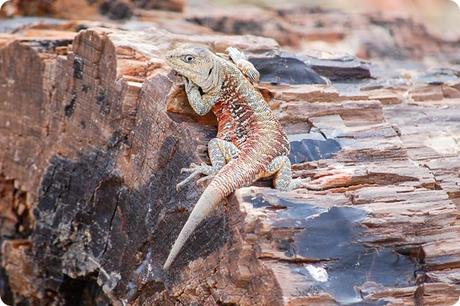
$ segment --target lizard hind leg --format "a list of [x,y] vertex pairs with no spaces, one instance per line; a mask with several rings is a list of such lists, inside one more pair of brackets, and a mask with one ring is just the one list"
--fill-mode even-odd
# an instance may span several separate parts
[[292,177],[291,162],[287,156],[279,156],[272,160],[272,162],[268,165],[267,169],[267,173],[274,176],[273,184],[276,189],[283,191],[290,191],[302,187],[310,181],[310,179],[299,179],[301,178],[293,179]]
[[212,177],[227,163],[231,160],[236,158],[239,152],[238,148],[232,143],[223,140],[218,138],[214,138],[208,142],[208,154],[211,161],[211,166],[204,163],[198,165],[192,163],[189,168],[185,168],[181,169],[181,172],[187,172],[191,174],[182,181],[176,185],[176,189],[179,190],[185,185],[196,177],[203,174],[207,176],[201,178],[198,182]]

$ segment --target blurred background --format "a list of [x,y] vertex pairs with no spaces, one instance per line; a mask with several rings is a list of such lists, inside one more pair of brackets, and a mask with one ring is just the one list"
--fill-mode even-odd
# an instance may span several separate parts
[[[42,16],[75,20],[111,21],[122,24],[131,29],[145,29],[153,23],[164,27],[173,32],[205,33],[218,32],[229,34],[250,34],[274,38],[284,47],[295,50],[313,49],[323,51],[333,48],[336,53],[341,52],[364,58],[387,56],[395,58],[414,58],[426,57],[433,53],[453,53],[448,47],[456,49],[460,41],[460,15],[459,0],[350,0],[346,1],[330,0],[296,0],[292,1],[258,0],[242,1],[236,0],[58,0],[10,0],[3,4],[0,16],[6,17],[23,16]],[[178,25],[177,19],[182,19],[182,23]],[[6,20],[0,22],[5,27]]]
[[[291,4],[303,5],[311,8],[320,7],[330,9],[338,9],[350,12],[356,12],[360,13],[367,12],[382,12],[402,16],[410,16],[427,25],[435,31],[444,36],[454,38],[460,34],[460,0],[348,0],[344,1],[336,0],[295,0],[287,2]],[[231,3],[236,4],[246,4],[250,3],[255,5],[276,7],[288,3],[271,0],[252,0],[248,1],[230,0],[218,0],[209,2],[225,4]],[[199,3],[203,1],[191,1],[191,3]]]
[[[216,5],[220,6],[245,5],[252,5],[262,7],[276,7],[299,6],[311,8],[339,9],[349,12],[361,13],[366,12],[376,12],[395,15],[399,16],[412,17],[428,26],[434,31],[441,35],[454,39],[460,35],[460,0],[349,0],[345,1],[333,0],[294,0],[282,2],[273,0],[251,0],[247,1],[237,0],[216,0],[212,1],[206,0],[175,0],[171,1],[161,0],[156,1],[140,0],[133,0],[133,2],[140,4],[141,7],[162,8],[168,9],[167,2],[172,2],[177,4],[174,10],[185,10],[199,7]],[[17,0],[0,0],[0,4],[5,3],[3,10],[3,15],[25,14],[36,15],[40,15],[47,14],[47,9],[52,6],[56,5],[54,13],[63,17],[69,17],[68,12],[73,8],[82,8],[97,2],[124,2],[122,1],[74,0],[57,1],[49,0],[29,0],[25,1]],[[86,11],[74,11],[74,16],[78,17],[79,13],[83,13]],[[18,12],[16,6],[21,7],[21,12]]]
[[[460,0],[349,0],[345,1],[335,0],[291,0],[288,4],[302,5],[311,8],[320,7],[330,9],[338,9],[356,13],[371,12],[382,12],[399,16],[412,17],[424,23],[433,30],[446,37],[454,38],[460,34]],[[269,6],[274,7],[282,5],[286,5],[286,2],[282,3],[272,0],[251,0],[247,1],[233,0],[219,0],[215,1],[209,1],[209,3],[230,4],[251,4],[261,6]],[[190,5],[202,3],[204,1],[198,0],[191,0]]]

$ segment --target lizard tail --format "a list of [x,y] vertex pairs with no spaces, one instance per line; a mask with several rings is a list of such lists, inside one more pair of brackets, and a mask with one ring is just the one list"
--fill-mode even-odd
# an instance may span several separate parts
[[250,161],[240,159],[232,161],[222,169],[205,190],[197,202],[174,244],[163,267],[164,271],[168,269],[181,249],[192,233],[196,229],[200,222],[206,218],[214,208],[218,204],[228,195],[238,188],[251,184],[256,178],[256,174],[261,170],[252,166]]
[[173,246],[163,267],[164,271],[168,269],[179,252],[192,233],[203,219],[207,218],[206,217],[212,210],[223,198],[220,193],[217,189],[210,185],[205,190],[199,199],[192,211],[189,217],[181,231]]

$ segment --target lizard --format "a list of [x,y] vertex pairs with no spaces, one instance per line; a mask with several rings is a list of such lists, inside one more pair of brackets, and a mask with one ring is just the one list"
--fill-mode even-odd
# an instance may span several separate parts
[[204,115],[211,111],[215,114],[218,122],[217,136],[209,141],[208,150],[211,166],[204,163],[197,165],[192,163],[190,167],[180,171],[191,173],[188,177],[177,185],[178,190],[196,176],[205,175],[202,179],[212,178],[194,207],[173,246],[162,268],[167,271],[181,249],[201,221],[205,219],[216,205],[237,189],[251,184],[260,178],[273,177],[273,185],[277,190],[288,191],[301,187],[308,179],[292,179],[291,163],[288,157],[290,147],[287,135],[259,91],[251,84],[259,79],[259,73],[240,50],[232,47],[226,48],[230,61],[212,52],[206,47],[186,45],[167,51],[166,61],[172,69],[183,76],[187,98],[194,111],[199,115]]

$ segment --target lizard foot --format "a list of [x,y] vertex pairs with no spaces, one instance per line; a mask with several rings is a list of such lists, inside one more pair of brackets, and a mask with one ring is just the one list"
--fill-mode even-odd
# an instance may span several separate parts
[[303,188],[310,189],[310,184],[309,184],[311,180],[310,178],[295,178],[297,179],[292,179],[289,185],[288,190],[293,190]]
[[256,68],[254,66],[247,58],[244,54],[236,48],[232,47],[228,47],[226,50],[230,57],[236,65],[241,72],[248,77],[251,81],[252,82],[258,82],[260,77],[260,75]]
[[209,176],[205,176],[197,180],[196,184],[199,185],[209,180],[211,180],[216,176],[214,175],[207,175]]
[[299,178],[297,178],[292,180],[290,184],[289,189],[290,190],[301,189],[299,188],[317,191],[323,190],[323,186],[317,182],[315,183],[311,181],[311,178],[303,178],[305,179]]
[[236,64],[239,69],[253,82],[258,82],[260,77],[260,75],[258,71],[255,68],[252,63],[246,60],[239,60]]
[[217,171],[211,166],[204,163],[203,162],[200,166],[194,163],[192,163],[189,168],[183,168],[181,169],[181,173],[191,173],[189,176],[176,185],[176,190],[178,191],[185,185],[199,175],[203,174],[206,175],[214,175]]

